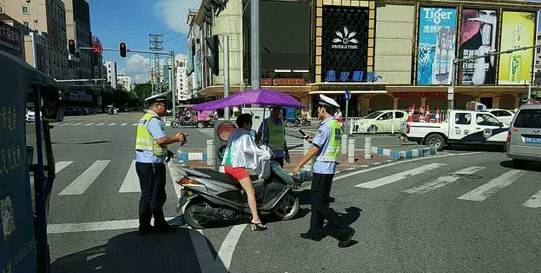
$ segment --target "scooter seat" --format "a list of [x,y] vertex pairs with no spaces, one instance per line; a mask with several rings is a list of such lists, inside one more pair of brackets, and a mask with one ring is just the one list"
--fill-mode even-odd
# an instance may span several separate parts
[[219,181],[227,184],[235,186],[239,188],[241,187],[240,183],[234,178],[228,174],[223,173],[212,169],[202,168],[195,168],[195,170],[207,175],[211,177],[209,179]]

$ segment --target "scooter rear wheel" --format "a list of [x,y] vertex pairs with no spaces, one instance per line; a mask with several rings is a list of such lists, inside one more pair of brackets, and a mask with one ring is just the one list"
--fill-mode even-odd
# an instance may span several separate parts
[[289,193],[284,196],[276,206],[274,210],[274,213],[280,220],[285,221],[292,219],[298,212],[299,210],[299,198],[294,195],[295,194]]
[[201,229],[205,228],[204,224],[200,223],[198,219],[195,217],[194,212],[196,210],[205,207],[205,203],[203,202],[194,202],[196,203],[191,203],[186,206],[184,213],[184,219],[188,225],[195,229]]

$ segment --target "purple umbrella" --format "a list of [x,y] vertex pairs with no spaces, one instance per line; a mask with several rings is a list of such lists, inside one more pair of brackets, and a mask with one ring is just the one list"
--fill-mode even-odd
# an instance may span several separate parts
[[284,93],[267,89],[260,89],[258,90],[252,90],[238,93],[223,99],[204,103],[198,104],[193,107],[196,110],[201,111],[221,109],[234,106],[257,104],[261,105],[270,106],[290,107],[295,108],[304,108],[303,104],[293,97]]

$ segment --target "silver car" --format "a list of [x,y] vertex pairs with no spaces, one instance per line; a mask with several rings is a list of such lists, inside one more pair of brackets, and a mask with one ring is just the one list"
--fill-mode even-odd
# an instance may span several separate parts
[[514,118],[507,137],[507,156],[512,159],[517,166],[523,165],[527,161],[541,161],[541,104],[527,104],[521,106]]

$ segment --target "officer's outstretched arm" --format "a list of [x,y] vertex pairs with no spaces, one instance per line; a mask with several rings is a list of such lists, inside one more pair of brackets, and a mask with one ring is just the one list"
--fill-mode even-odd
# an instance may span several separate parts
[[161,137],[155,140],[156,144],[161,145],[166,145],[178,142],[182,142],[186,139],[185,138],[184,134],[180,133],[178,133],[173,136],[167,136]]

